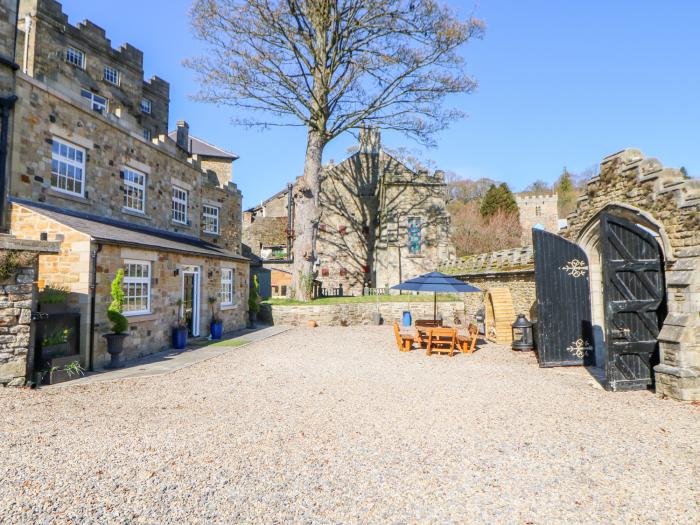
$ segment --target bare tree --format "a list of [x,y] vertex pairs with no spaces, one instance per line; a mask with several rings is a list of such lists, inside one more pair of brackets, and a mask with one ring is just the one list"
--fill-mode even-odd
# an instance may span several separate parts
[[307,145],[303,175],[295,189],[295,207],[293,285],[297,298],[308,300],[314,275],[315,248],[320,214],[319,198],[323,151],[328,142],[343,133],[366,124],[402,132],[429,145],[435,132],[445,128],[449,122],[462,116],[461,112],[442,107],[447,95],[472,91],[476,84],[464,71],[464,61],[457,50],[470,39],[483,35],[483,23],[476,19],[461,20],[438,0],[196,0],[191,11],[192,22],[197,36],[209,44],[209,55],[189,60],[187,64],[199,73],[202,100],[243,109],[246,114],[237,123],[264,126],[304,126],[307,132]]

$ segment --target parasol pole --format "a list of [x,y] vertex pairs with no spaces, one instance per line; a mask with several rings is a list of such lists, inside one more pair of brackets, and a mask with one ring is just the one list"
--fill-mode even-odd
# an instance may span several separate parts
[[434,321],[438,320],[437,319],[436,314],[436,302],[437,292],[434,292]]

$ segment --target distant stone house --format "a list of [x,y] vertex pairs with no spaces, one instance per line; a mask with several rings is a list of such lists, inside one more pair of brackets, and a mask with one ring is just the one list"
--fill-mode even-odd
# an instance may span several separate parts
[[9,184],[9,209],[5,210],[11,233],[21,239],[59,241],[60,252],[39,257],[38,280],[40,287],[49,284],[69,287],[71,308],[81,314],[80,347],[82,366],[100,368],[108,359],[102,335],[110,329],[105,313],[110,302],[110,283],[120,268],[125,272],[124,287],[129,328],[125,358],[131,358],[164,349],[170,346],[170,330],[180,314],[186,318],[192,336],[208,335],[209,297],[218,298],[225,331],[245,326],[249,277],[248,261],[241,253],[241,193],[231,181],[232,155],[189,136],[188,125],[180,122],[173,141],[168,135],[169,84],[159,78],[143,81],[143,53],[128,44],[114,50],[102,29],[88,20],[73,27],[55,0],[22,0],[20,4],[20,36],[17,43],[18,61],[25,71],[18,74]]
[[[326,165],[321,185],[321,216],[317,244],[317,278],[321,287],[332,293],[361,295],[366,287],[386,288],[412,277],[434,270],[440,262],[449,258],[452,251],[449,236],[450,219],[446,209],[446,185],[443,172],[414,171],[382,150],[379,129],[362,129],[358,152],[336,165]],[[290,207],[290,187],[244,213],[244,242],[259,255],[264,255],[266,265],[290,272],[289,251],[293,242],[293,211]]]

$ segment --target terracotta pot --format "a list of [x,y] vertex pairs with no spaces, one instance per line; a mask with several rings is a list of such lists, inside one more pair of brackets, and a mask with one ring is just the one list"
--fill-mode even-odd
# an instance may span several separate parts
[[311,320],[307,321],[307,327],[312,328],[314,328],[318,326],[316,321],[314,320]]

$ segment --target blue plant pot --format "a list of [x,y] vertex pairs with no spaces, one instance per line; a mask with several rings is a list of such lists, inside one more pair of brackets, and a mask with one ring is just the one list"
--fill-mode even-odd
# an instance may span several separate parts
[[223,330],[223,321],[212,321],[210,324],[210,332],[212,340],[217,340],[222,338]]
[[172,331],[172,345],[174,349],[185,349],[187,345],[187,328],[175,327]]

